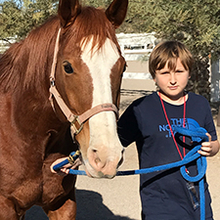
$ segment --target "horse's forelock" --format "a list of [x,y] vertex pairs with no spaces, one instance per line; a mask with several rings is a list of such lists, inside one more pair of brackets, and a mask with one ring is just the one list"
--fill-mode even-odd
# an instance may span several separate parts
[[117,40],[115,34],[115,30],[111,23],[108,20],[104,12],[104,10],[91,7],[86,7],[82,8],[81,12],[76,19],[74,23],[75,24],[70,27],[69,27],[66,33],[66,38],[71,41],[71,38],[75,37],[75,41],[84,45],[85,45],[90,41],[91,37],[93,40],[92,51],[94,48],[99,49],[100,49],[105,42],[107,38],[111,39],[115,44],[117,44]]

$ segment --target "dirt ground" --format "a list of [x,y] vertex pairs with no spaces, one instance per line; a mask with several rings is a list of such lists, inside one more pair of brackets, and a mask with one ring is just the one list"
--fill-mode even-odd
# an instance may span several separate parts
[[[100,179],[94,179],[83,176],[78,176],[76,187],[77,203],[78,207],[77,214],[77,220],[140,220],[141,206],[139,196],[139,176],[124,176],[116,177],[112,180]],[[220,220],[220,188],[218,184],[220,172],[220,153],[213,157],[207,159],[208,163],[207,177],[212,197],[212,204],[215,220]],[[148,93],[155,89],[154,84],[149,80],[124,80],[122,85],[121,102],[121,112],[135,99]],[[123,164],[120,168],[120,170],[133,169],[138,169],[137,153],[134,144],[133,144],[127,148],[125,152],[125,159]],[[44,220],[48,219],[39,207],[34,206],[27,214],[25,220]],[[216,127],[219,135],[220,138],[220,127]],[[83,170],[83,167],[79,168]]]

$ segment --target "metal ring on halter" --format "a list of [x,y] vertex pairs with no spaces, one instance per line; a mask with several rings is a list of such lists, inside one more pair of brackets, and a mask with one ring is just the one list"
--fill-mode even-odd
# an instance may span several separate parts
[[74,165],[75,160],[81,155],[80,151],[78,150],[75,152],[70,153],[69,157],[68,158],[68,162],[72,165]]
[[[71,127],[74,131],[75,136],[76,135],[81,132],[81,131],[83,128],[83,123],[80,122],[79,116],[74,116],[76,117],[72,120],[74,121],[71,121]],[[75,124],[77,122],[80,127],[79,128],[78,130]]]
[[55,85],[55,78],[54,77],[50,77],[50,86],[54,87]]

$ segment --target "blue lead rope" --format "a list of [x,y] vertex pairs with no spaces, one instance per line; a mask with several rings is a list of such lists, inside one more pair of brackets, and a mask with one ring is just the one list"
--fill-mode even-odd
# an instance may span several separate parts
[[[174,127],[174,131],[182,135],[182,136],[186,136],[191,137],[192,141],[197,144],[192,150],[187,153],[183,160],[163,165],[147,168],[135,170],[118,171],[116,175],[117,176],[145,174],[166,170],[173,168],[180,167],[180,171],[183,177],[186,181],[193,182],[199,182],[200,206],[200,220],[205,220],[205,196],[204,179],[207,167],[207,162],[205,157],[201,155],[197,152],[201,147],[201,143],[205,141],[209,141],[207,134],[206,136],[207,131],[203,128],[200,127],[196,124],[194,124],[195,128],[192,130],[180,127]],[[52,168],[57,171],[63,167],[63,166],[78,158],[79,154],[73,151],[70,155],[71,160],[67,159],[56,165]],[[190,176],[186,171],[186,165],[195,160],[197,164],[197,170],[198,174],[195,176]],[[69,174],[78,175],[86,175],[86,171],[79,170],[69,169]]]
[[[68,158],[61,162],[53,166],[53,170],[55,171],[59,171],[63,166],[69,163],[73,165],[74,161],[80,156],[80,151],[77,150],[75,153],[75,151],[71,152]],[[77,170],[72,170],[75,171],[79,171]],[[79,174],[74,174],[77,175],[81,175]],[[86,176],[86,173],[85,174]]]

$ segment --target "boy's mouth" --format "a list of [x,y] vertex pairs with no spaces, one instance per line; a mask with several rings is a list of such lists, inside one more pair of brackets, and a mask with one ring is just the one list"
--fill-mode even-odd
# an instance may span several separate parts
[[175,90],[179,87],[177,86],[170,86],[169,89],[171,90]]

